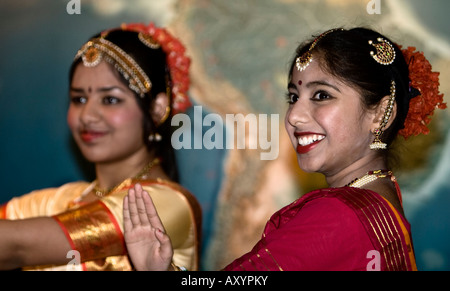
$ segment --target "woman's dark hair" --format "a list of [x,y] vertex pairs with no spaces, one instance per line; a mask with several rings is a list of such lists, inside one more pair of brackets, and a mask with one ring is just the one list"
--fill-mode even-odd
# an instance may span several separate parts
[[[138,64],[149,78],[152,84],[151,89],[144,97],[140,97],[137,93],[134,92],[138,104],[143,113],[143,140],[149,151],[155,151],[155,155],[162,159],[161,164],[167,175],[174,181],[178,181],[178,173],[176,163],[174,150],[171,143],[172,128],[170,122],[170,115],[162,124],[156,125],[153,120],[151,114],[154,104],[157,95],[162,92],[167,94],[170,102],[172,102],[170,90],[171,86],[171,80],[166,61],[166,56],[164,52],[161,48],[153,49],[148,47],[139,40],[137,32],[118,29],[116,30],[110,30],[104,38],[121,48],[125,52]],[[81,61],[81,57],[72,64],[69,74],[69,82],[71,83],[75,69]],[[162,136],[161,141],[150,141],[148,136],[157,132]],[[129,82],[116,70],[115,70],[122,81],[128,86]],[[93,38],[98,38],[100,34],[93,36]],[[172,103],[169,107],[172,108]]]
[[[372,108],[379,103],[384,96],[390,95],[391,80],[396,82],[396,92],[397,114],[395,119],[389,128],[386,128],[381,138],[381,140],[389,145],[393,142],[399,130],[404,129],[404,124],[409,108],[410,94],[408,65],[405,60],[399,47],[389,39],[377,32],[370,29],[357,27],[349,30],[336,30],[319,39],[316,45],[312,50],[312,54],[320,59],[320,65],[323,70],[338,78],[348,85],[359,91],[362,97],[362,101],[366,109]],[[376,43],[380,37],[390,42],[394,47],[396,53],[396,57],[393,63],[389,65],[384,65],[377,63],[370,54],[371,51],[376,51],[375,47],[369,44],[370,39]],[[302,44],[297,48],[295,56],[290,69],[289,76],[291,77],[295,64],[295,59],[308,51],[313,41],[309,41]]]

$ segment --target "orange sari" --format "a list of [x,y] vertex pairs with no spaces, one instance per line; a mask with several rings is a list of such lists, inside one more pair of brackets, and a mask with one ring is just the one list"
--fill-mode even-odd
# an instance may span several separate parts
[[[11,200],[0,208],[0,218],[7,219],[21,219],[40,216],[51,216],[56,220],[65,234],[73,250],[79,251],[80,264],[71,264],[69,269],[84,270],[132,270],[132,266],[128,258],[123,235],[123,215],[122,211],[123,199],[130,187],[139,182],[152,198],[168,234],[171,238],[174,248],[174,255],[173,262],[190,270],[198,270],[201,221],[201,212],[198,202],[188,191],[177,184],[165,180],[140,181],[128,179],[121,187],[105,197],[92,203],[84,204],[78,202],[82,197],[91,191],[94,185],[83,182],[69,183],[58,188],[40,190]],[[68,265],[62,266],[33,266],[24,268],[24,270],[68,270]]]

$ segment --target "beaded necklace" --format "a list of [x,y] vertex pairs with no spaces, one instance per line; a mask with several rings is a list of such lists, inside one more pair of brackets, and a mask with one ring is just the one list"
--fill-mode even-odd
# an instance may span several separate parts
[[160,158],[156,158],[149,163],[135,176],[131,178],[128,178],[112,188],[106,189],[102,189],[98,187],[98,181],[96,180],[94,181],[95,185],[93,189],[94,194],[99,198],[103,198],[117,189],[122,188],[125,184],[130,183],[131,180],[135,179],[139,179],[145,177],[145,176],[151,168],[159,164],[160,162]]
[[392,171],[386,170],[374,170],[376,171],[371,171],[367,172],[363,177],[357,178],[345,186],[351,187],[360,188],[367,184],[372,182],[380,178],[383,178],[390,177],[392,181],[395,181],[395,177],[393,175]]
[[373,170],[375,171],[370,171],[368,172],[363,176],[354,180],[346,185],[347,186],[349,187],[360,188],[367,184],[368,184],[380,178],[385,178],[389,177],[392,182],[394,183],[396,191],[396,193],[401,205],[403,204],[402,201],[402,197],[400,189],[395,176],[394,176],[392,171],[388,170]]

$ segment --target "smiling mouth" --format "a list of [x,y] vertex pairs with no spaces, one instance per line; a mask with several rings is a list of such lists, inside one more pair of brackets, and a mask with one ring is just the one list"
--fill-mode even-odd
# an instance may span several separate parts
[[105,135],[106,134],[102,132],[88,131],[82,131],[80,134],[82,140],[86,142],[91,142],[100,137],[101,137]]
[[326,137],[322,135],[312,134],[314,135],[302,136],[297,136],[299,146],[307,146],[320,141],[324,139]]

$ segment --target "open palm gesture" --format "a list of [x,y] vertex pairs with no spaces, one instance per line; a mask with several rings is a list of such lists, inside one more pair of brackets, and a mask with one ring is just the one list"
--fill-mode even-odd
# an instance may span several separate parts
[[164,271],[169,269],[173,254],[173,250],[169,236],[165,232],[164,227],[159,217],[149,194],[144,190],[140,184],[137,184],[129,190],[128,195],[124,197],[123,207],[124,235],[128,253],[136,270],[141,271]]

